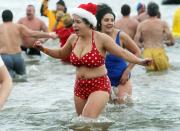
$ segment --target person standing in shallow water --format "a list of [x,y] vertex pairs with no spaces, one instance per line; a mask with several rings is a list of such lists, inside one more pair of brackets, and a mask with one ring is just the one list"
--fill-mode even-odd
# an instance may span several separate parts
[[[32,5],[28,5],[26,9],[26,17],[21,18],[18,22],[18,24],[22,24],[26,26],[27,27],[32,30],[39,31],[48,32],[48,29],[44,22],[36,17],[35,16],[35,7]],[[36,38],[35,38],[24,36],[23,39],[23,44],[21,45],[21,49],[28,55],[36,55],[40,56],[41,55],[39,50],[35,49],[32,47],[33,45],[36,40]]]
[[11,91],[12,87],[12,80],[9,74],[7,69],[2,60],[1,55],[0,58],[0,110],[1,110],[3,106]]
[[143,65],[147,65],[151,64],[152,60],[150,59],[142,59],[137,57],[131,53],[123,49],[115,44],[112,38],[105,34],[94,30],[97,23],[96,17],[95,17],[97,6],[91,3],[86,4],[82,4],[77,7],[79,8],[74,9],[72,13],[73,19],[74,21],[73,26],[75,33],[70,36],[65,44],[62,48],[54,49],[50,49],[42,45],[40,41],[37,41],[34,46],[48,55],[57,58],[64,58],[70,54],[70,61],[76,68],[76,77],[74,91],[74,99],[76,111],[78,116],[82,115],[84,117],[93,118],[97,118],[100,114],[109,100],[110,90],[111,87],[109,79],[107,75],[107,71],[105,67],[105,57],[107,51],[119,57],[121,57],[132,63]]
[[[132,63],[127,64],[125,60],[122,58],[120,58],[112,54],[108,53],[106,56],[106,62],[105,64],[107,69],[108,75],[110,79],[112,88],[112,92],[111,97],[114,101],[116,103],[121,104],[125,102],[126,100],[126,98],[130,97],[132,94],[132,85],[130,79],[130,73],[134,66],[134,64]],[[131,38],[132,37],[128,36],[125,32],[119,30],[114,27],[115,23],[115,15],[112,10],[108,5],[104,4],[97,6],[99,7],[97,13],[96,12],[97,24],[97,30],[106,34],[110,36],[116,43],[113,43],[124,48],[133,53],[134,55],[139,56],[140,56],[141,52],[137,45],[136,44]],[[115,98],[113,98],[113,92],[116,94]]]
[[23,59],[21,55],[21,48],[20,46],[22,43],[23,36],[31,37],[36,38],[56,38],[57,36],[57,35],[53,33],[49,33],[37,31],[34,31],[29,29],[25,26],[21,24],[17,24],[13,23],[13,15],[11,11],[9,10],[5,10],[2,12],[2,16],[3,24],[0,24],[0,54],[12,78],[13,78],[17,75],[25,75],[26,73],[25,64]]
[[130,6],[126,4],[124,4],[123,6],[122,4],[121,10],[122,18],[118,19],[117,21],[116,19],[115,26],[116,28],[122,30],[126,33],[127,33],[133,40],[137,29],[137,27],[139,23],[140,22],[136,21],[138,20],[130,16],[131,10]]
[[[153,2],[150,2],[147,7],[147,12],[149,16],[149,18],[145,20],[138,25],[137,31],[134,39],[138,45],[139,47],[143,48],[143,54],[142,54],[144,58],[151,58],[153,59],[153,63],[151,66],[147,66],[146,70],[147,69],[149,71],[161,71],[166,70],[168,69],[170,65],[168,59],[168,57],[165,51],[163,43],[167,44],[167,46],[171,46],[174,45],[175,41],[166,22],[158,18],[159,12],[159,8],[157,4]],[[164,39],[168,40],[170,42],[164,42]]]

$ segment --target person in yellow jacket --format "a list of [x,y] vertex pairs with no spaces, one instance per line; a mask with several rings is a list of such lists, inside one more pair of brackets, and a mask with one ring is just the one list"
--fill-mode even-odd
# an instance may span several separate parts
[[176,37],[180,37],[180,7],[178,7],[175,12],[173,20],[172,31],[173,29],[173,35]]
[[[159,7],[156,3],[152,2],[148,3],[147,12],[149,16],[149,18],[139,24],[137,30],[136,34],[134,39],[138,46],[144,49],[142,54],[144,58],[152,58],[154,63],[149,66],[147,66],[147,70],[150,71],[161,71],[166,70],[168,69],[170,65],[168,59],[168,57],[165,51],[163,43],[164,44],[168,45],[166,46],[170,46],[174,45],[175,41],[169,28],[167,22],[164,21],[158,18],[159,8]],[[166,38],[167,42],[163,42]]]
[[[56,4],[56,10],[49,10],[48,7],[48,1],[50,0],[43,0],[40,12],[42,16],[48,17],[49,21],[49,25],[48,27],[49,31],[53,31],[55,23],[56,24],[57,24],[56,21],[56,14],[60,11],[64,13],[68,12],[67,11],[67,9],[64,1],[63,0],[59,0]],[[58,25],[55,27],[60,28],[64,27],[63,26],[63,22],[61,21],[59,21]]]

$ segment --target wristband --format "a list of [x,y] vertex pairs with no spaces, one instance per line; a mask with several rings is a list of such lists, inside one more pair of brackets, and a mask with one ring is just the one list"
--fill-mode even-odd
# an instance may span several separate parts
[[48,49],[47,48],[43,48],[43,51],[46,55],[48,53]]

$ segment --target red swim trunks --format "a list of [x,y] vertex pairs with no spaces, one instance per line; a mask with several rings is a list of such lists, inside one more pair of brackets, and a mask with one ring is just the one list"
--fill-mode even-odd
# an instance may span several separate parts
[[83,99],[88,99],[89,95],[94,92],[97,91],[105,91],[109,93],[110,95],[111,84],[109,79],[107,75],[104,76],[94,78],[86,79],[82,79],[84,78],[78,79],[76,80],[75,85],[74,94],[79,97]]

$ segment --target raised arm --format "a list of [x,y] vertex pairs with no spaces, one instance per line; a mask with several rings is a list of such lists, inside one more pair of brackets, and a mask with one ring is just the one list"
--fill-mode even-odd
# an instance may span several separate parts
[[40,11],[41,15],[42,16],[46,16],[47,17],[49,9],[48,11],[48,0],[43,0],[43,3],[42,3]]
[[8,97],[12,89],[12,81],[10,76],[5,66],[4,65],[0,67],[0,108],[1,110],[3,106],[6,101],[6,100]]

